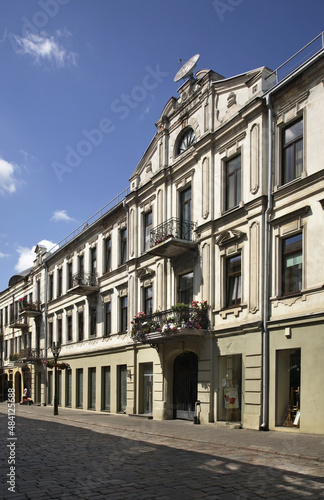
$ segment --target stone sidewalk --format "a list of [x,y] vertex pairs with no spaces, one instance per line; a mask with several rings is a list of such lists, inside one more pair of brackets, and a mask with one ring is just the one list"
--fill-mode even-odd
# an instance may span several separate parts
[[[271,431],[267,432],[221,427],[214,424],[204,425],[196,425],[192,422],[179,420],[171,420],[159,421],[143,417],[113,414],[83,410],[76,410],[65,408],[59,408],[59,415],[53,416],[53,406],[44,407],[33,405],[32,406],[16,405],[16,416],[68,424],[77,427],[87,428],[99,432],[105,432],[117,435],[122,435],[123,431],[132,432],[138,438],[141,434],[164,437],[184,441],[189,441],[217,446],[222,446],[226,449],[233,448],[268,453],[290,457],[303,458],[324,462],[324,435],[301,434],[296,430],[287,429],[280,431]],[[7,403],[0,403],[0,413],[7,413]]]

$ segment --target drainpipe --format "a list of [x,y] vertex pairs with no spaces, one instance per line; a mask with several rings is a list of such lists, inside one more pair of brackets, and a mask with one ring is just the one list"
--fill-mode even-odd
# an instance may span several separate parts
[[270,261],[269,263],[270,255],[269,249],[270,241],[270,227],[269,220],[273,205],[272,200],[272,166],[273,144],[272,110],[269,93],[266,97],[266,102],[268,110],[268,187],[267,208],[264,215],[264,256],[263,299],[262,344],[262,423],[260,427],[261,430],[268,430],[268,410],[269,388],[269,335],[267,326],[269,311],[269,301]]
[[[44,310],[44,357],[46,353],[46,359],[47,357],[47,339],[48,335],[47,328],[47,319],[48,303],[47,299],[48,281],[48,267],[46,262],[44,260],[45,278],[45,283]],[[46,406],[47,404],[47,367],[44,367],[44,401],[43,405]]]

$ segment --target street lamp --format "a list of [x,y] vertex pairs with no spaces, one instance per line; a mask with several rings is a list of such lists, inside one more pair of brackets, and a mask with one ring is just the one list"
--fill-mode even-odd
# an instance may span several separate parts
[[53,342],[51,349],[54,359],[55,364],[54,381],[55,386],[54,389],[54,415],[58,415],[58,377],[57,362],[60,352],[61,348],[59,344],[60,343],[57,343]]

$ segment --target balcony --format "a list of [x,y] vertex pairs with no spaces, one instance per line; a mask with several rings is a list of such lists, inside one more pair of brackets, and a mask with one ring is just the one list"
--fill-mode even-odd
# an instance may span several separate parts
[[23,317],[36,317],[41,315],[42,313],[40,304],[36,302],[28,302],[26,298],[19,300],[19,306],[20,316]]
[[89,295],[98,291],[99,290],[98,283],[97,274],[92,272],[84,273],[86,272],[80,272],[72,275],[72,287],[68,291],[69,294],[85,295]]
[[18,316],[19,317],[12,318],[9,325],[10,328],[21,329],[27,329],[28,327],[27,318],[22,318]]
[[203,336],[208,328],[209,323],[208,314],[208,306],[205,301],[201,302],[195,301],[190,308],[188,305],[179,303],[168,310],[162,311],[149,316],[142,312],[138,313],[134,318],[132,322],[132,337],[134,341],[143,343],[156,344],[177,340],[189,340],[193,338],[199,338]]
[[34,348],[23,348],[25,349],[21,349],[20,353],[15,353],[10,355],[10,361],[14,361],[18,363],[18,364],[23,362],[24,361],[37,361],[43,358],[43,351],[42,349]]
[[190,221],[186,221],[176,218],[172,218],[167,220],[167,221],[152,229],[150,235],[150,248],[148,251],[149,254],[155,255],[167,258],[171,258],[176,257],[184,253],[184,251],[190,251],[197,252],[197,243],[195,240],[196,235],[195,231],[196,227],[196,223]]

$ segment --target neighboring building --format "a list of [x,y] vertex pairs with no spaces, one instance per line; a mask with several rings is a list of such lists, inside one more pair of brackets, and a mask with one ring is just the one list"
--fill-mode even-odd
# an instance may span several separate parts
[[227,79],[210,70],[200,70],[180,86],[178,98],[170,98],[156,124],[157,132],[130,179],[130,188],[52,252],[37,246],[34,266],[24,274],[11,278],[8,289],[0,294],[0,314],[2,341],[2,398],[6,398],[7,385],[14,384],[17,403],[25,386],[34,402],[53,405],[54,373],[41,362],[53,358],[49,347],[54,342],[62,345],[59,360],[70,366],[58,372],[58,405],[116,413],[152,415],[155,419],[199,419],[202,424],[239,424],[248,429],[295,429],[302,432],[323,433],[324,401],[319,397],[324,381],[320,360],[324,352],[324,223],[324,145],[322,140],[324,127],[324,51],[322,47],[284,78],[264,67]]

